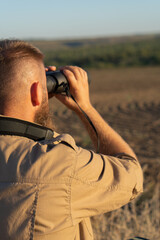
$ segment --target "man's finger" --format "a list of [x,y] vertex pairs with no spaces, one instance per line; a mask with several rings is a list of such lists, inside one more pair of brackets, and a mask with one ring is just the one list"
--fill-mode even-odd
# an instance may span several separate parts
[[63,72],[67,79],[69,83],[70,87],[76,88],[77,86],[77,81],[73,72],[68,69],[64,69]]
[[59,69],[63,71],[66,69],[70,71],[74,74],[75,79],[78,80],[81,78],[81,71],[84,71],[78,67],[74,66],[66,66]]
[[49,66],[45,67],[45,70],[48,71],[56,71],[56,66]]

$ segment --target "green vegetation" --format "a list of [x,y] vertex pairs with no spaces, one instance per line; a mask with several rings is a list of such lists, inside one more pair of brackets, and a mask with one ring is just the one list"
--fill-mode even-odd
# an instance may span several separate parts
[[42,43],[38,42],[37,46],[42,50],[45,55],[45,65],[54,65],[58,66],[69,65],[75,65],[80,66],[86,68],[97,68],[120,67],[145,66],[156,66],[160,65],[160,35],[153,36],[139,37],[114,38],[98,39],[92,40],[58,41],[54,42],[48,41],[43,42],[43,48]]

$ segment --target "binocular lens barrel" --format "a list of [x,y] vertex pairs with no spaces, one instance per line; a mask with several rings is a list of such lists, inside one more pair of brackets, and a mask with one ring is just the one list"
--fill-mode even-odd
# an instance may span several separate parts
[[47,73],[46,71],[47,85],[47,89],[48,93],[61,93],[67,91],[65,90],[69,88],[68,82],[66,78],[62,72],[58,71],[48,71]]

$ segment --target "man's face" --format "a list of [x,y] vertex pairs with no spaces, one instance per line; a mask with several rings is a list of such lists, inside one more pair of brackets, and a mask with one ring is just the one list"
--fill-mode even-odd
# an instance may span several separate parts
[[46,74],[45,70],[44,65],[41,65],[40,68],[40,80],[42,87],[42,101],[41,105],[36,113],[34,118],[34,122],[41,125],[45,127],[52,128],[50,129],[54,130],[54,124],[53,124],[51,116],[49,112],[48,94],[47,89],[46,78]]

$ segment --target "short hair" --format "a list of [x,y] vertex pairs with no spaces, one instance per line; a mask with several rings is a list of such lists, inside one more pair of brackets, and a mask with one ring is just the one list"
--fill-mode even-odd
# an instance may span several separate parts
[[30,43],[19,40],[11,40],[5,39],[7,40],[1,40],[0,43],[0,65],[4,63],[6,63],[6,64],[17,59],[26,58],[28,57],[37,60],[43,60],[43,56],[42,52],[31,44]]
[[13,74],[16,70],[18,67],[18,63],[19,65],[21,61],[22,62],[27,59],[32,60],[34,60],[38,62],[43,62],[44,57],[42,53],[39,49],[35,47],[31,44],[27,42],[19,40],[11,40],[7,39],[5,40],[1,40],[0,43],[0,102],[3,103],[9,95],[8,92],[11,86],[13,86]]

